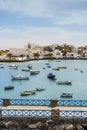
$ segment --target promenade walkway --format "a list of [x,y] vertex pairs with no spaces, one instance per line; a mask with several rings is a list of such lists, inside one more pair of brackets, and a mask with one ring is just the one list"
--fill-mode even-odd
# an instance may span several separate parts
[[87,100],[82,101],[82,100],[54,100],[56,99],[48,100],[27,100],[11,99],[4,99],[2,100],[1,98],[1,102],[0,111],[1,116],[26,116],[33,117],[31,116],[38,117],[54,117],[54,116],[59,117],[63,117],[72,118],[70,117],[77,118],[87,118]]
[[75,110],[82,111],[87,111],[87,107],[70,107],[62,106],[64,107],[59,106],[55,107],[45,106],[0,106],[0,109],[10,109],[23,110],[50,110],[54,109],[65,110],[73,110],[71,111]]

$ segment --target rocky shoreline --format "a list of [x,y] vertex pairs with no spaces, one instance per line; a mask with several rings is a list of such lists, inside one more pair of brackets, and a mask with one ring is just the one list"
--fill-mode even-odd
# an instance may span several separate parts
[[87,119],[85,118],[54,118],[56,119],[52,118],[39,118],[35,117],[37,118],[33,117],[0,117],[0,130],[87,130]]

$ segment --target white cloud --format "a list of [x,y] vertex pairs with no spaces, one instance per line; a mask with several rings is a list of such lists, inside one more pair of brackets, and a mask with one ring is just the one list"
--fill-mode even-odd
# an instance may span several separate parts
[[29,15],[35,17],[41,17],[48,18],[46,17],[50,18],[49,17],[55,22],[53,23],[64,24],[87,24],[87,1],[85,0],[13,0],[15,1],[11,0],[0,0],[0,10],[6,10],[12,12],[16,12],[22,15]]
[[[87,34],[85,33],[78,32],[74,31],[76,32],[69,31],[55,27],[42,28],[42,27],[40,28],[35,27],[37,28],[35,28],[31,27],[26,29],[20,30],[13,30],[5,29],[0,30],[0,45],[2,45],[2,48],[8,48],[8,49],[12,47],[20,47],[20,48],[27,44],[30,40],[31,43],[35,43],[40,45],[55,44],[61,44],[65,43],[72,44],[76,46],[84,44],[86,44],[87,38]],[[8,32],[6,31],[4,30],[8,30]]]
[[[79,27],[83,25],[87,26],[87,0],[13,0],[0,0],[0,11],[2,10],[7,11],[10,13],[16,12],[18,14],[26,19],[26,16],[38,17],[41,17],[45,19],[48,18],[50,18],[52,25],[56,25],[55,27],[51,27],[51,25],[50,23],[50,27],[27,27],[20,29],[17,25],[18,29],[10,29],[10,25],[9,28],[0,27],[0,44],[2,47],[3,48],[18,47],[22,47],[30,41],[33,43],[42,44],[47,44],[60,43],[58,44],[69,43],[75,45],[81,45],[86,43],[87,39],[87,33],[83,30],[85,32],[75,31],[78,29],[76,29],[72,31],[64,29],[62,25],[66,25],[70,27],[70,25],[73,27],[72,25],[79,25]],[[61,27],[58,27],[58,25],[61,25]]]
[[47,15],[45,13],[45,4],[46,6],[45,0],[13,0],[15,1],[9,0],[0,0],[0,10],[5,10],[15,12],[17,12],[23,15],[38,16],[39,17],[45,15],[43,16]]

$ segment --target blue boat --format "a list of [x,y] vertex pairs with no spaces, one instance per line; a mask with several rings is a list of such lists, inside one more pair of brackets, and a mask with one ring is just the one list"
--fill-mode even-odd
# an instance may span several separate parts
[[55,79],[56,74],[55,76],[53,73],[49,73],[47,76],[47,78],[51,79]]

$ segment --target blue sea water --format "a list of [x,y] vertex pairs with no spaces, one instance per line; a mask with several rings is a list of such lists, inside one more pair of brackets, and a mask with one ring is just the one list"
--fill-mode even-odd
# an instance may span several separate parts
[[[16,64],[18,65],[18,69],[10,69],[8,66],[14,63],[2,63],[4,67],[4,69],[1,69],[0,67],[0,98],[11,98],[18,99],[22,98],[29,99],[53,99],[51,98],[61,99],[60,96],[63,93],[73,93],[73,99],[78,100],[86,100],[87,98],[87,60],[62,60],[59,62],[56,61],[58,60],[38,60],[38,61],[20,62],[14,64]],[[51,72],[56,75],[56,79],[61,80],[67,80],[72,81],[72,85],[60,85],[56,84],[56,80],[51,80],[47,78],[47,74],[49,73]],[[21,98],[20,93],[23,91],[36,89],[37,87],[41,87],[45,88],[45,91],[38,92],[37,91],[35,95],[26,96],[22,97]],[[23,74],[29,76],[29,80],[17,81],[12,81],[11,79],[11,75],[17,75],[19,74]],[[28,67],[26,66],[30,64],[31,64],[33,69],[38,70],[40,70],[40,73],[36,75],[30,75],[30,72],[26,72],[22,71],[22,69]],[[66,69],[60,69],[59,71],[53,70],[51,69],[58,66],[65,66],[68,68]],[[14,86],[14,90],[10,90],[6,91],[4,89],[5,86],[10,86],[8,85],[12,85]],[[52,68],[48,68],[46,64],[47,63],[49,63],[51,67]],[[83,72],[82,74],[80,71],[81,69]],[[74,70],[74,69],[78,69],[79,70]],[[45,69],[42,68],[45,67]]]

